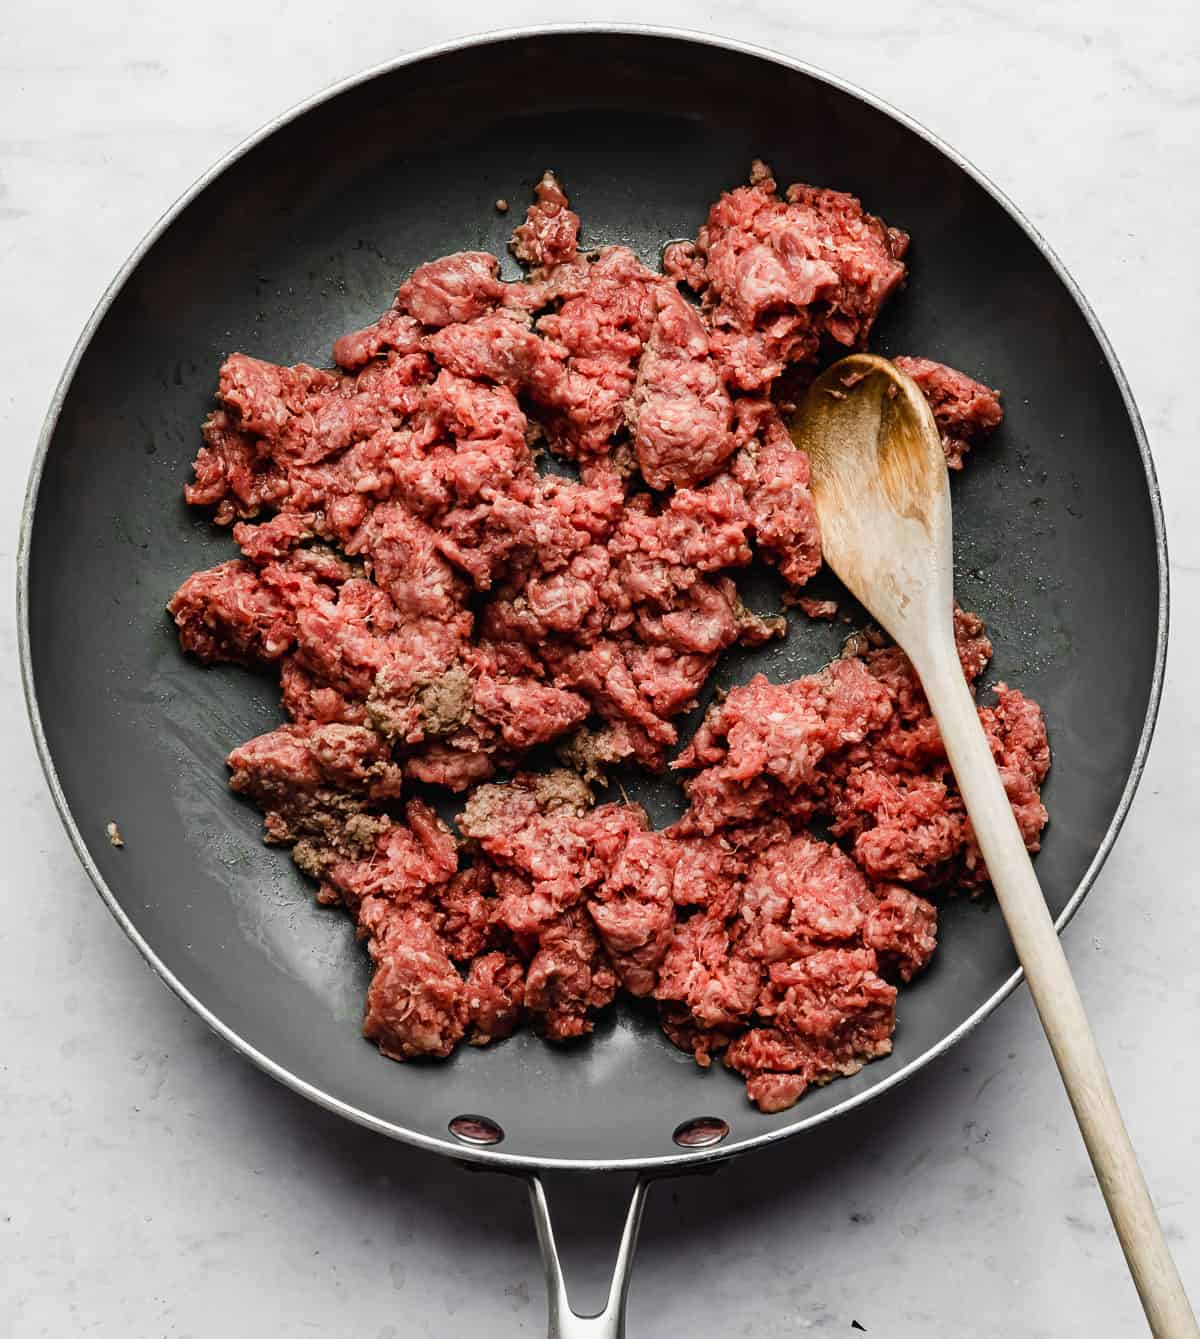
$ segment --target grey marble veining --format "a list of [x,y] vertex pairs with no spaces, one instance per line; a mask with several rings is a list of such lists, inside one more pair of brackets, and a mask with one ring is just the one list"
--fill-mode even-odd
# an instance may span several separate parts
[[[544,1332],[541,1282],[521,1185],[500,1177],[474,1176],[341,1123],[269,1081],[226,1049],[150,976],[90,888],[61,831],[37,767],[21,703],[11,597],[0,609],[0,820],[8,862],[0,969],[0,1332],[18,1338],[355,1334],[366,1339]],[[1200,338],[1196,236],[1200,220],[1200,20],[1194,8],[1165,0],[1024,6],[998,2],[797,6],[782,0],[608,0],[604,17],[722,31],[826,66],[905,108],[973,159],[1024,208],[1081,282],[1125,363],[1156,451],[1172,547],[1175,629],[1166,697],[1150,767],[1123,837],[1066,941],[1184,1275],[1200,1294],[1200,1058],[1193,1037],[1200,996],[1190,854],[1196,823],[1200,719],[1190,662],[1200,651],[1200,427],[1186,359]],[[1025,992],[969,1040],[906,1087],[829,1129],[711,1177],[662,1184],[652,1193],[631,1303],[630,1336],[843,1334],[996,1339],[1140,1334],[1140,1313]],[[101,0],[93,5],[5,6],[0,13],[0,294],[7,373],[0,394],[0,437],[12,480],[0,498],[0,563],[11,582],[22,484],[43,412],[74,338],[111,275],[152,220],[215,158],[281,108],[339,77],[407,49],[494,26],[597,16],[583,3],[338,8],[306,1],[218,0],[192,7]],[[620,1186],[603,1183],[563,1218],[583,1285],[595,1293],[615,1237]]]

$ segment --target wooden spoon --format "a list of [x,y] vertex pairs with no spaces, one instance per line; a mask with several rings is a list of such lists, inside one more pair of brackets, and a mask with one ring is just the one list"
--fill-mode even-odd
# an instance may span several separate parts
[[885,358],[860,353],[841,360],[815,381],[791,426],[793,441],[809,455],[825,560],[912,660],[936,720],[1001,908],[1064,1083],[1155,1339],[1194,1339],[1200,1332],[1165,1240],[1076,987],[986,739],[957,655],[953,627],[951,512],[947,470],[933,415],[919,388]]

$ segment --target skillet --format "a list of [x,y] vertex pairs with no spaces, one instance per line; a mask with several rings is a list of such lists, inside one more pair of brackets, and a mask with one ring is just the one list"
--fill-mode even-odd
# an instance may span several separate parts
[[[79,340],[49,409],[30,480],[18,561],[20,647],[27,701],[43,766],[71,840],[106,903],[157,974],[218,1033],[268,1073],[331,1110],[395,1138],[475,1164],[528,1176],[550,1284],[551,1335],[618,1335],[646,1182],[791,1136],[868,1101],[944,1052],[1012,992],[1020,977],[1000,916],[964,900],[943,907],[939,951],[928,973],[901,994],[893,1054],[771,1116],[756,1113],[730,1075],[697,1070],[633,1004],[609,1012],[587,1043],[553,1049],[527,1033],[438,1065],[395,1065],[358,1038],[368,965],[348,921],[320,909],[285,853],[262,846],[258,813],[226,790],[224,759],[232,746],[280,722],[276,684],[231,666],[204,670],[184,660],[162,606],[187,574],[231,556],[231,539],[181,502],[221,357],[236,348],[277,361],[326,363],[333,337],[371,321],[415,264],[458,248],[501,253],[514,217],[494,213],[497,196],[520,208],[545,167],[559,171],[584,222],[584,244],[626,243],[653,265],[665,239],[694,235],[710,201],[764,157],[782,182],[804,180],[848,190],[913,237],[911,283],[880,319],[872,348],[945,360],[1008,391],[1006,424],[954,482],[958,598],[985,618],[997,651],[988,678],[1010,680],[1044,705],[1054,751],[1040,879],[1060,928],[1074,915],[1116,837],[1142,770],[1161,690],[1166,641],[1167,579],[1162,513],[1148,445],[1124,376],[1086,301],[1033,228],[976,169],[908,118],[839,80],[790,59],[707,37],[658,30],[575,27],[497,34],[405,56],[323,92],[271,123],[216,166],[158,223],[117,276]],[[607,1312],[584,1322],[566,1304],[540,1172],[632,1172],[639,1175]],[[760,671],[785,680],[820,668],[847,630],[794,620],[786,641],[724,660],[711,687],[726,687]],[[674,782],[629,776],[625,788],[662,824],[682,809]],[[767,574],[750,576],[751,604],[775,596]],[[105,829],[115,819],[126,844],[114,849]]]

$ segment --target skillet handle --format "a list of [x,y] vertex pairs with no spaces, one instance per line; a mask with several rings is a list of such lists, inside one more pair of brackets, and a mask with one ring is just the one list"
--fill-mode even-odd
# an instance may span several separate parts
[[617,1252],[612,1281],[605,1307],[598,1315],[580,1316],[570,1306],[552,1224],[546,1191],[540,1178],[532,1173],[527,1180],[533,1215],[544,1263],[549,1313],[547,1339],[625,1339],[625,1311],[635,1251],[650,1178],[639,1178],[635,1185]]

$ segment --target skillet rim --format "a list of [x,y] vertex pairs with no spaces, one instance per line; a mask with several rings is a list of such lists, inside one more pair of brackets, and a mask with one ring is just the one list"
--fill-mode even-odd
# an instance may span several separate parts
[[491,30],[421,48],[377,64],[319,90],[269,120],[218,159],[153,224],[107,286],[76,342],[53,393],[37,442],[21,516],[17,564],[17,634],[23,693],[40,763],[61,820],[75,853],[109,910],[156,976],[219,1036],[269,1076],[331,1112],[404,1143],[498,1171],[526,1173],[543,1170],[663,1172],[714,1163],[777,1142],[838,1117],[905,1081],[962,1040],[1011,995],[1025,975],[1020,967],[970,1015],[932,1047],[874,1086],[828,1109],[719,1148],[638,1158],[571,1158],[518,1155],[460,1144],[449,1137],[434,1137],[381,1118],[340,1099],[292,1073],[224,1023],[167,968],[136,927],[96,866],[66,800],[44,730],[35,689],[31,650],[29,590],[30,545],[41,479],[60,415],[76,373],[104,316],[150,249],[205,189],[244,155],[300,116],[356,87],[410,65],[471,48],[557,36],[623,36],[703,45],[765,61],[825,84],[874,108],[930,144],[991,196],[1031,240],[1082,313],[1116,381],[1141,456],[1154,527],[1158,585],[1156,647],[1147,708],[1130,771],[1109,826],[1083,876],[1055,922],[1059,935],[1075,915],[1105,862],[1126,819],[1145,768],[1163,692],[1169,623],[1169,567],[1161,493],[1147,436],[1126,375],[1092,307],[1060,259],[1022,211],[971,162],[914,118],[851,82],[801,60],[753,44],[695,30],[656,25],[561,22]]

